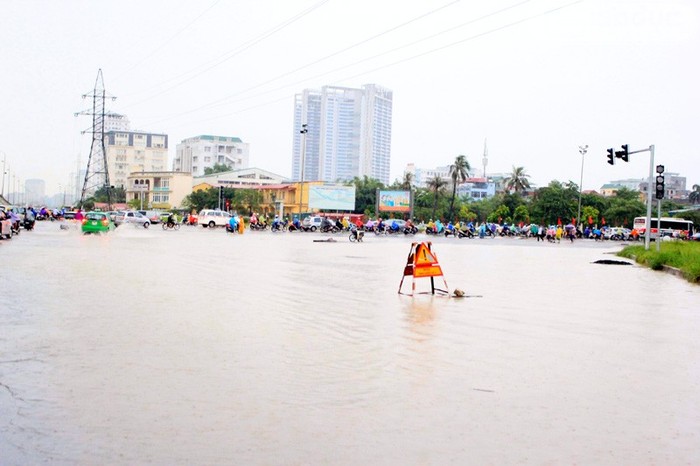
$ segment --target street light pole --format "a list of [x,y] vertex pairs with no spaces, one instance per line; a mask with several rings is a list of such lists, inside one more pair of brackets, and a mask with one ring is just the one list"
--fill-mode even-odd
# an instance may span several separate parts
[[302,212],[303,194],[304,175],[305,161],[305,153],[306,139],[306,135],[308,131],[308,124],[302,124],[302,128],[300,132],[302,140],[301,139],[300,172],[300,186],[299,209],[299,221],[301,221]]
[[577,228],[580,228],[581,222],[580,218],[581,214],[582,193],[583,189],[582,183],[583,179],[584,163],[585,155],[587,152],[588,144],[583,146],[579,146],[579,151],[581,155],[582,162],[581,165],[581,169],[579,189],[578,214],[577,212]]

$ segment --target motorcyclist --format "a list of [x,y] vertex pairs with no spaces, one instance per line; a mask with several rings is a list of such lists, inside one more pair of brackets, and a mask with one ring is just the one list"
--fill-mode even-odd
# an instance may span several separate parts
[[174,214],[173,213],[169,213],[166,222],[168,227],[173,227],[175,224]]
[[228,223],[227,227],[227,231],[234,232],[238,231],[238,220],[236,216],[231,216]]

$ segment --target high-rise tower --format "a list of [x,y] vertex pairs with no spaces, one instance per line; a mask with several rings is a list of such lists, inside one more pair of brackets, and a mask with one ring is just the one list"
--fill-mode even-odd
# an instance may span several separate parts
[[356,177],[367,176],[389,184],[390,170],[392,114],[392,91],[373,84],[366,84],[360,89],[331,86],[324,86],[320,91],[307,89],[295,96],[292,174],[292,179],[299,180],[301,175],[302,125],[306,124],[304,160],[304,179],[333,182],[350,180]]

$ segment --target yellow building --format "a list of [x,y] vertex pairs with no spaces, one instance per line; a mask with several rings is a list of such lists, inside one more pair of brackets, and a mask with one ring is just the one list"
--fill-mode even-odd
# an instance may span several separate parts
[[168,209],[181,207],[182,200],[192,192],[192,177],[191,173],[166,171],[146,171],[132,173],[127,176],[126,188],[126,198],[127,202],[133,200],[141,200],[143,195],[143,206],[150,205],[151,208],[158,209]]

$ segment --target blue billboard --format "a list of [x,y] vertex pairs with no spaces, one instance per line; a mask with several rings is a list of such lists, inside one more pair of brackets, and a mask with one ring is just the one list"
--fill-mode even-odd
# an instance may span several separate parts
[[308,203],[309,209],[348,211],[354,211],[355,207],[355,186],[333,185],[313,185],[309,187],[309,199]]

